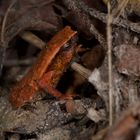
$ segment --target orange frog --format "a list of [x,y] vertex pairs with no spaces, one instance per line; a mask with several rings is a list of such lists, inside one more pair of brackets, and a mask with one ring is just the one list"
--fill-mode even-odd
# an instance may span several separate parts
[[66,68],[70,63],[72,59],[75,55],[79,47],[76,43],[76,31],[74,31],[68,26],[67,26],[59,32],[48,42],[46,46],[40,53],[36,61],[33,65],[29,71],[16,85],[11,88],[10,100],[11,104],[15,107],[19,107],[23,106],[26,102],[30,102],[36,95],[37,91],[38,91],[42,88],[46,88],[49,94],[50,94],[57,98],[62,99],[72,99],[72,95],[66,95],[61,93],[57,90],[55,88],[59,80]]

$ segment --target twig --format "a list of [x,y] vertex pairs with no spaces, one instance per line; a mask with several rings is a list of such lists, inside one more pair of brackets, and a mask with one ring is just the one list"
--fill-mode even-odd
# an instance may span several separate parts
[[125,6],[126,8],[126,4],[127,5],[129,0],[122,0],[124,1],[120,1],[118,7],[112,11],[112,17],[116,17],[115,18],[116,21],[118,17],[119,18],[120,15],[124,9]]
[[2,23],[1,31],[0,38],[1,44],[0,53],[1,57],[0,62],[0,77],[2,73],[2,70],[5,58],[5,54],[6,48],[8,45],[6,44],[8,44],[5,40],[5,29],[8,16],[9,13],[13,5],[15,4],[16,0],[13,0],[9,6],[4,16]]
[[[100,20],[105,23],[107,23],[106,19],[107,17],[107,15],[106,14],[96,10],[92,8],[90,8],[86,5],[85,4],[85,3],[80,0],[75,0],[77,1],[71,0],[72,3],[75,3],[76,6],[84,12],[92,17],[96,18]],[[138,23],[133,23],[127,20],[125,20],[121,18],[116,18],[118,19],[114,19],[112,23],[113,25],[125,28],[126,29],[128,29],[137,33],[140,33],[140,24]]]
[[93,24],[91,24],[90,31],[95,37],[99,42],[101,45],[101,47],[102,45],[105,50],[106,50],[107,46],[106,40],[104,38],[102,34],[100,34]]
[[1,42],[4,46],[5,43],[5,41],[4,37],[6,24],[8,16],[9,13],[11,9],[17,0],[13,0],[11,4],[9,6],[4,16],[2,24],[1,35]]
[[5,60],[4,66],[8,67],[22,65],[28,65],[32,64],[35,60],[35,58],[27,58],[29,59],[19,60]]
[[115,106],[113,102],[114,98],[113,99],[114,91],[113,80],[112,73],[113,69],[112,71],[112,26],[111,26],[115,15],[116,18],[115,19],[116,21],[119,17],[122,11],[122,9],[123,11],[128,2],[128,0],[123,0],[118,6],[115,10],[114,8],[111,14],[111,5],[109,0],[108,2],[108,6],[107,4],[108,9],[108,13],[107,26],[107,36],[108,52],[108,74],[109,78],[108,76],[109,80],[109,125],[111,126],[113,122],[113,116],[114,112],[113,111]]
[[[35,16],[33,17],[28,13],[31,13],[33,10],[34,9],[40,8],[49,4],[53,2],[55,0],[49,0],[42,2],[33,4],[33,5],[26,6],[23,10],[19,10],[17,15],[16,18],[12,19],[14,20],[10,19],[11,23],[5,27],[5,38],[7,43],[14,37],[19,33],[24,30],[30,26],[31,27],[35,27],[33,26],[38,25],[46,23],[47,22],[45,22],[36,18],[39,18]],[[50,28],[55,28],[55,26],[51,23],[47,23]],[[27,13],[29,14],[26,14]]]
[[[89,17],[85,14],[84,16],[86,17],[86,21],[85,21],[88,27],[87,27],[90,33],[98,40],[102,47],[106,50],[107,48],[107,44],[105,39],[101,33],[95,28],[94,23],[93,25]],[[80,9],[79,6],[81,2],[78,0],[79,1],[69,0],[63,0],[64,5],[70,10],[75,11],[73,12],[80,13],[84,11]]]
[[85,78],[88,79],[88,78],[91,74],[92,72],[81,65],[75,62],[74,61],[71,65],[71,68],[80,74]]
[[32,33],[28,31],[24,32],[23,32],[20,34],[21,38],[33,45],[41,49],[46,46],[46,43],[39,38],[35,35]]
[[108,70],[109,86],[109,125],[111,126],[113,123],[113,106],[114,108],[113,99],[113,90],[114,92],[113,87],[112,72],[112,28],[111,26],[112,22],[111,7],[109,0],[108,3],[108,7],[107,5],[108,9],[108,13],[107,26],[107,36],[108,52]]
[[23,32],[20,34],[20,37],[29,43],[30,43],[36,47],[42,49],[44,48],[47,43],[45,42],[37,36],[31,32],[27,31]]
[[40,8],[53,2],[55,1],[53,0],[48,0],[46,1],[45,1],[41,3],[37,3],[33,5],[26,7],[25,8],[25,9],[18,12],[18,15],[16,19],[14,17],[14,20],[11,19],[10,21],[12,22],[6,27],[6,31],[7,30],[11,28],[12,28],[12,26],[16,23],[18,19],[25,15],[28,11],[32,11],[32,9]]
[[40,2],[35,4],[36,5],[31,6],[31,8],[40,8],[53,2],[55,1],[53,0],[49,0],[45,1],[41,3]]

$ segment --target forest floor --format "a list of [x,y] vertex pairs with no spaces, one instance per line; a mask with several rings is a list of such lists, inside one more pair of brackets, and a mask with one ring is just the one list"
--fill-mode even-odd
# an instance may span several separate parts
[[93,140],[140,140],[140,49],[140,0],[110,0],[110,2],[106,0],[28,0],[1,0],[0,3],[0,140]]

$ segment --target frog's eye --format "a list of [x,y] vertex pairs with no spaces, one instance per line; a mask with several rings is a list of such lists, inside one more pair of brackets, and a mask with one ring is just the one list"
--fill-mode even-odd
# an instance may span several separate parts
[[69,47],[69,43],[65,43],[67,44],[64,44],[63,49],[64,47],[64,49]]

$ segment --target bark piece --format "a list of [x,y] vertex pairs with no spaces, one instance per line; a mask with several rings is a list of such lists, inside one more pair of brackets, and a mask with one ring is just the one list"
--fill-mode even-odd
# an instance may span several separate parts
[[131,140],[135,138],[136,130],[137,129],[138,129],[140,118],[140,106],[139,102],[138,104],[136,103],[135,105],[128,110],[121,116],[113,127],[108,134],[108,136],[104,139],[107,140]]
[[[47,131],[49,131],[57,127],[62,126],[67,123],[75,117],[75,115],[68,113],[63,109],[65,104],[65,102],[59,101],[43,101],[41,100],[31,104],[27,104],[21,108],[17,110],[18,109],[14,110],[8,100],[7,97],[4,96],[0,97],[0,104],[1,108],[0,109],[0,132],[13,132],[21,134],[29,134],[34,132],[35,133],[43,133]],[[78,110],[80,109],[78,108],[76,108],[76,116],[86,116],[86,110],[90,107],[91,107],[93,103],[91,99],[85,99],[87,98],[76,101],[78,106],[83,106],[82,112]]]

